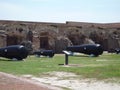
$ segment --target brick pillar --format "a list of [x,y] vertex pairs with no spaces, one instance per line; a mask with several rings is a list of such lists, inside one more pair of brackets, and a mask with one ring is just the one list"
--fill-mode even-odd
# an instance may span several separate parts
[[5,47],[6,45],[6,35],[1,35],[0,33],[0,47]]

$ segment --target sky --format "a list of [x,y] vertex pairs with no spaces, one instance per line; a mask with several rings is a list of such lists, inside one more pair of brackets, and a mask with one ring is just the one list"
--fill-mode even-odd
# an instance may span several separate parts
[[12,20],[27,21],[44,22],[51,22],[60,23],[64,23],[67,21],[85,22],[102,23],[109,23],[120,22],[120,0],[0,0],[0,20]]

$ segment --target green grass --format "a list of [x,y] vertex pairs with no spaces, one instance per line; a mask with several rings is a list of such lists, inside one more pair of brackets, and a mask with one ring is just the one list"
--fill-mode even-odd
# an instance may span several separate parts
[[3,58],[0,59],[0,71],[3,72],[19,75],[27,74],[38,75],[42,75],[43,73],[55,71],[59,71],[72,72],[83,77],[84,78],[89,78],[104,79],[115,78],[120,79],[120,55],[114,54],[104,54],[98,57],[79,56],[69,56],[69,64],[71,65],[70,67],[66,67],[62,65],[58,65],[60,64],[64,64],[65,63],[65,59],[64,55],[56,55],[52,58],[48,58],[46,57],[40,58],[33,56],[28,56],[28,58],[23,61],[13,61]]

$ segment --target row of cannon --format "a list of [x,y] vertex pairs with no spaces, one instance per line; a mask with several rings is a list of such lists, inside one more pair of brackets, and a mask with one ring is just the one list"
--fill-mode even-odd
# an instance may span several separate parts
[[[81,53],[93,56],[97,56],[96,57],[103,54],[103,49],[101,45],[99,44],[85,44],[81,45],[69,46],[63,51],[65,54],[73,55],[74,52]],[[28,54],[28,51],[26,47],[22,45],[12,45],[10,46],[5,47],[1,48],[0,49],[0,57],[8,58],[11,59],[22,60],[26,58],[27,58]],[[39,50],[34,52],[33,53],[33,54],[40,57],[40,56],[44,56],[53,57],[55,53],[53,50]],[[120,53],[120,49],[116,49],[115,51],[117,54]]]

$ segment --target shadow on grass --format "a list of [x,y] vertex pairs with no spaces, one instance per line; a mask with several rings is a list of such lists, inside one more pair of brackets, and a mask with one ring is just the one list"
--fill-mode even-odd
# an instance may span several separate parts
[[85,55],[73,55],[73,57],[89,57],[92,58],[90,57],[94,58],[99,56],[95,56]]
[[24,61],[22,60],[16,60],[4,58],[0,58],[0,61]]
[[85,55],[73,55],[73,57],[89,57],[91,56]]

